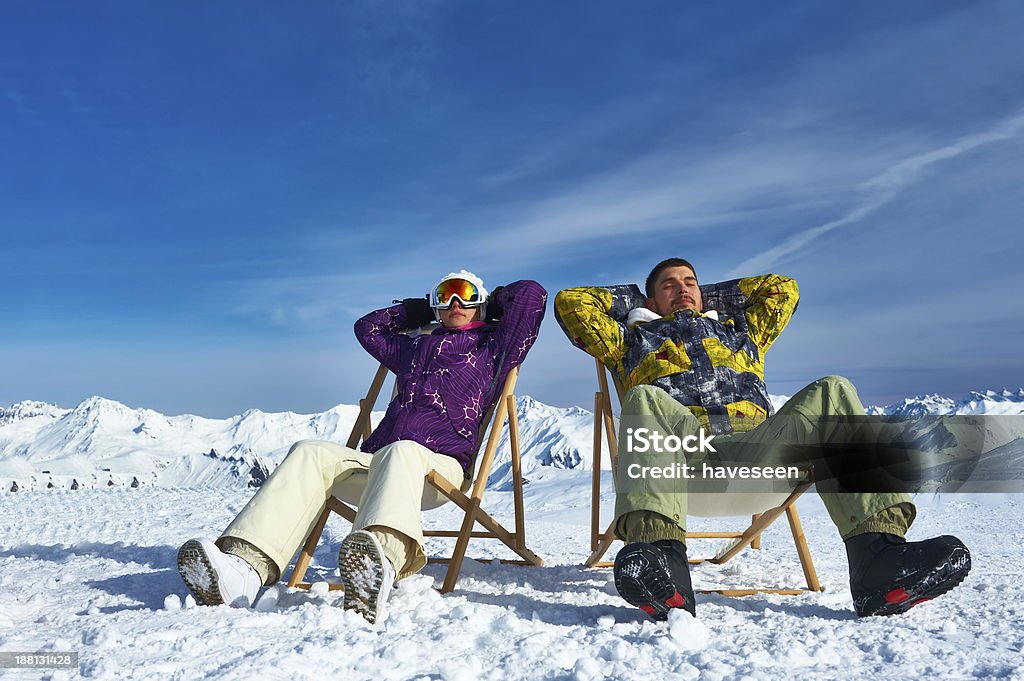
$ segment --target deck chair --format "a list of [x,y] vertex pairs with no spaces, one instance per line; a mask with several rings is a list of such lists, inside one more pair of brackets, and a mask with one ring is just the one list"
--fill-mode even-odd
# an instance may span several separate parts
[[[751,514],[751,525],[740,531],[704,532],[687,530],[687,539],[731,539],[714,557],[689,559],[690,564],[699,564],[706,561],[715,564],[725,563],[747,547],[760,549],[760,534],[784,512],[788,519],[807,586],[806,588],[762,588],[697,590],[702,593],[717,593],[728,596],[744,596],[759,593],[794,595],[811,591],[822,591],[794,502],[814,483],[806,481],[799,483],[790,493],[688,493],[688,514],[700,517],[719,517]],[[617,457],[617,438],[608,379],[610,372],[598,359],[596,361],[599,390],[595,393],[591,523],[591,553],[585,563],[584,567],[610,567],[614,563],[602,559],[616,539],[614,532],[614,519],[602,533],[600,526],[602,430],[605,434],[613,472]],[[623,390],[613,373],[612,378],[621,405]]]
[[[458,489],[432,470],[426,477],[422,510],[436,508],[451,500],[466,513],[459,530],[424,530],[424,536],[458,538],[451,558],[429,558],[428,563],[448,563],[448,569],[440,592],[447,593],[454,590],[470,538],[497,538],[524,560],[502,560],[501,563],[543,566],[545,561],[526,547],[521,462],[514,390],[519,370],[518,366],[509,372],[499,397],[491,407],[482,423],[491,423],[490,433],[482,456],[478,457],[475,479],[468,479]],[[515,530],[510,532],[481,508],[482,498],[506,418],[509,424],[514,501]],[[362,483],[351,479],[361,474],[353,474],[337,491],[343,498],[331,497],[303,545],[287,583],[289,587],[310,589],[311,584],[302,581],[331,513],[336,513],[354,523]],[[365,398],[360,401],[360,410],[347,443],[348,447],[355,448],[371,434],[371,412],[389,372],[382,363],[375,375]],[[474,531],[474,525],[479,522],[486,531]],[[341,584],[329,584],[331,590],[344,588]]]

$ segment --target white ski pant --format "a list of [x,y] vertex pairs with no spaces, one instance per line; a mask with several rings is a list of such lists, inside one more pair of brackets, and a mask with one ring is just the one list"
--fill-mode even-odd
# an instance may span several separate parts
[[[377,536],[400,578],[416,573],[426,564],[420,510],[438,507],[448,500],[434,488],[425,483],[425,477],[432,469],[456,487],[463,487],[464,473],[460,463],[452,457],[436,453],[413,441],[403,440],[386,446],[371,454],[326,441],[306,440],[296,443],[279,466],[227,528],[218,542],[222,547],[238,545],[230,539],[240,539],[254,546],[273,561],[276,571],[263,576],[267,584],[277,580],[299,549],[323,510],[330,495],[359,507],[352,530],[368,530]],[[249,559],[245,551],[228,551]]]

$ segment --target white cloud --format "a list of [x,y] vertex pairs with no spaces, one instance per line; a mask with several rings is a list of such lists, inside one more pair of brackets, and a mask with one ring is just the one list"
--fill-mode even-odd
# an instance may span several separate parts
[[662,233],[679,234],[752,218],[768,221],[774,215],[818,200],[823,193],[829,193],[862,177],[864,160],[852,144],[847,149],[813,139],[801,140],[795,135],[783,139],[761,140],[738,139],[711,154],[679,147],[665,148],[601,174],[586,178],[560,195],[545,199],[527,198],[511,208],[506,205],[499,229],[493,229],[482,240],[480,250],[489,249],[513,237],[524,258],[531,258],[531,250],[549,249],[558,245]]
[[943,162],[988,145],[1018,137],[1024,129],[1024,109],[985,132],[967,135],[949,144],[902,160],[861,184],[858,189],[862,199],[839,218],[797,233],[781,244],[745,260],[730,271],[727,276],[740,276],[746,273],[768,271],[781,261],[799,251],[815,239],[834,230],[860,221],[892,201],[905,190],[920,181],[929,169]]

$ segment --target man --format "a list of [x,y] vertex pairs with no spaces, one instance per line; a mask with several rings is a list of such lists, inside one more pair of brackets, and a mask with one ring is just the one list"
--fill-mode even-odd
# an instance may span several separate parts
[[[862,419],[865,411],[851,382],[839,376],[827,376],[802,389],[774,415],[764,381],[764,355],[781,334],[798,305],[796,281],[773,273],[701,288],[692,264],[674,257],[656,265],[646,280],[646,299],[636,300],[635,286],[577,288],[560,291],[555,298],[556,318],[570,340],[609,367],[627,392],[623,400],[616,478],[616,535],[627,543],[615,558],[615,584],[621,596],[657,619],[665,619],[671,607],[695,611],[685,546],[686,480],[636,479],[635,472],[643,468],[695,463],[710,452],[633,452],[630,423],[679,437],[703,430],[713,434],[714,459],[728,462],[808,464],[822,451],[842,453],[848,463],[874,445]],[[948,535],[919,542],[906,542],[904,536],[917,512],[909,497],[901,492],[852,490],[816,469],[817,491],[846,544],[854,605],[860,616],[901,613],[956,586],[970,570],[970,554],[961,541]]]

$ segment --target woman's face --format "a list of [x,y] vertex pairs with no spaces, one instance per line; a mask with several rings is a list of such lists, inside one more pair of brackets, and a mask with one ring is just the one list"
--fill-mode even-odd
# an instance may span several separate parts
[[477,319],[481,310],[481,307],[468,308],[464,308],[458,299],[454,299],[449,308],[437,310],[441,323],[447,328],[461,327]]

